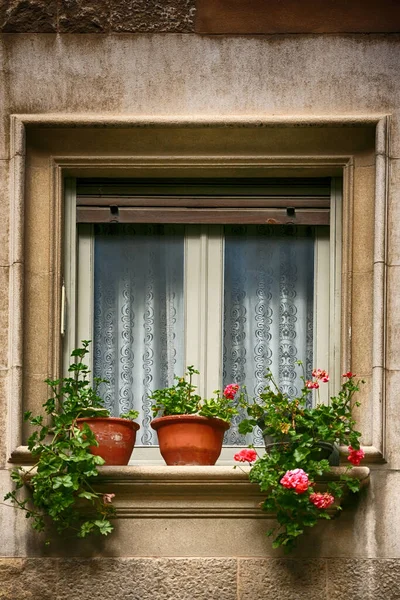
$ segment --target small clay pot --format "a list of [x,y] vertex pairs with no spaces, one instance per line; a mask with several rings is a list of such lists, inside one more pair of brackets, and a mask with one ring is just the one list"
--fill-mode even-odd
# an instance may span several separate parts
[[220,455],[225,431],[230,428],[230,424],[223,420],[216,418],[210,418],[197,415],[174,415],[159,417],[151,421],[151,427],[157,431],[160,451],[167,465],[194,465],[199,466],[214,465]]
[[123,419],[116,417],[94,417],[92,418],[81,418],[77,419],[78,426],[84,423],[88,425],[94,434],[99,445],[90,447],[90,452],[95,455],[101,456],[105,461],[105,465],[127,465],[130,459],[136,440],[136,432],[140,427],[137,423],[127,419]]

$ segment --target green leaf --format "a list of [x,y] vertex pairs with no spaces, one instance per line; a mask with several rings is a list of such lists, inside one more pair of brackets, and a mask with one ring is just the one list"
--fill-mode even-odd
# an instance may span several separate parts
[[80,493],[79,492],[78,497],[87,499],[88,500],[96,499],[98,497],[97,494],[91,492],[85,491],[84,491]]

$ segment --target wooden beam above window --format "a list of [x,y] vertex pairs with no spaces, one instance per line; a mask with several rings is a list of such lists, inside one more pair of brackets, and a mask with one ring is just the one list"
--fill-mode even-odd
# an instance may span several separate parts
[[107,207],[91,206],[77,206],[77,223],[171,223],[194,224],[261,224],[278,225],[283,224],[312,225],[329,225],[330,214],[328,209],[297,208],[290,206],[283,208],[261,208],[257,209],[243,208],[177,208],[165,207],[161,208],[137,207],[125,207],[111,206]]

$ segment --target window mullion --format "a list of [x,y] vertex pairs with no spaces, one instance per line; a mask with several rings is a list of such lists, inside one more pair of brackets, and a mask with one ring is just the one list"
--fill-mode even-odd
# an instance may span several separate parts
[[223,253],[224,249],[223,238],[223,226],[214,225],[208,227],[207,261],[206,288],[206,329],[205,360],[205,368],[206,396],[210,397],[215,389],[220,387],[222,380],[222,330],[223,308],[223,278],[224,268]]
[[341,341],[341,304],[342,288],[341,284],[342,270],[342,179],[338,178],[332,178],[331,187],[331,202],[330,251],[330,261],[329,268],[331,285],[330,292],[330,300],[329,304],[330,308],[329,337],[329,353],[330,363],[329,367],[331,376],[332,393],[340,387],[342,381],[341,372],[341,359],[340,355]]
[[[92,225],[80,225],[79,229],[78,244],[78,262],[79,266],[78,271],[78,298],[77,303],[79,308],[76,321],[76,333],[77,343],[80,344],[82,340],[93,340],[94,300],[94,234]],[[91,371],[93,371],[93,361],[92,348],[90,345],[89,353],[85,358]]]
[[204,376],[205,366],[204,362],[205,328],[205,287],[204,276],[206,261],[206,236],[202,226],[187,226],[185,240],[185,272],[184,279],[185,301],[185,365],[192,365],[200,371],[200,377],[195,377],[194,382],[198,389],[198,394],[204,394]]
[[77,260],[76,253],[77,245],[76,222],[76,179],[69,178],[64,181],[64,198],[65,196],[64,211],[65,228],[64,239],[64,283],[65,293],[63,310],[64,312],[65,329],[63,343],[63,370],[66,374],[70,361],[70,355],[72,351],[76,346],[76,324],[77,312],[76,308],[77,286]]

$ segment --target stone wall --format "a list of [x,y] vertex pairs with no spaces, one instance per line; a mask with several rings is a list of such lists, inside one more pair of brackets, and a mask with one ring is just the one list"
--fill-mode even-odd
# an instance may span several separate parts
[[[54,208],[51,165],[59,158],[81,160],[94,156],[93,148],[115,160],[134,156],[133,142],[139,135],[142,154],[166,154],[174,147],[175,156],[191,154],[194,144],[187,144],[186,128],[198,121],[210,123],[220,119],[221,135],[210,136],[206,127],[197,133],[200,146],[223,156],[229,138],[245,143],[247,133],[229,133],[229,122],[253,123],[246,151],[249,155],[269,145],[268,156],[283,154],[306,158],[314,133],[308,133],[309,123],[352,122],[351,144],[344,154],[354,158],[355,179],[352,183],[357,223],[352,235],[357,256],[352,289],[355,324],[351,353],[358,372],[372,378],[373,293],[372,289],[374,200],[382,191],[375,188],[377,163],[385,156],[386,218],[382,231],[386,234],[384,320],[384,364],[375,366],[384,370],[386,409],[381,411],[382,396],[369,384],[367,410],[359,416],[364,431],[370,432],[378,411],[385,416],[380,428],[386,464],[372,464],[370,488],[334,522],[322,524],[302,542],[292,559],[273,552],[263,532],[269,527],[265,519],[224,517],[136,517],[134,496],[129,496],[130,517],[118,519],[114,541],[101,540],[91,545],[65,541],[48,549],[34,537],[23,518],[8,507],[0,506],[1,549],[0,594],[1,600],[30,600],[84,597],[219,599],[303,598],[328,599],[394,599],[399,597],[400,526],[398,514],[400,407],[399,317],[400,267],[399,207],[400,113],[400,38],[397,34],[212,36],[207,34],[218,29],[216,18],[205,22],[211,4],[186,0],[166,2],[10,1],[0,6],[0,25],[4,33],[0,40],[0,199],[2,223],[0,234],[0,408],[2,416],[0,435],[1,488],[7,491],[15,416],[22,412],[13,397],[39,404],[45,393],[43,374],[53,367],[52,347],[44,358],[36,349],[47,347],[48,312],[27,302],[37,294],[51,303],[51,248],[48,243]],[[388,116],[388,134],[383,150],[369,134],[356,139],[353,123],[377,121]],[[13,115],[38,116],[38,125],[27,125],[27,155],[16,144]],[[281,133],[271,125],[276,118],[303,125],[302,135],[285,146]],[[327,161],[340,154],[335,136],[342,135],[329,128],[324,131],[324,144],[316,153]],[[153,127],[164,118],[178,125],[173,144]],[[121,135],[121,121],[152,122],[153,134],[146,135],[146,124],[134,136],[129,128]],[[23,309],[17,305],[14,274],[20,272],[26,285]],[[15,218],[26,208],[21,239],[15,240]],[[16,326],[22,330],[22,348],[13,346]],[[381,9],[394,31],[398,30],[394,14]],[[20,259],[14,249],[24,244],[31,252]],[[14,388],[22,371],[26,394]],[[227,19],[235,3],[225,3]],[[46,218],[31,209],[41,205]],[[264,14],[262,31],[270,31]],[[25,320],[14,321],[19,310]],[[363,3],[367,13],[373,3]],[[206,35],[187,34],[203,30]],[[15,197],[26,205],[15,205]]]

